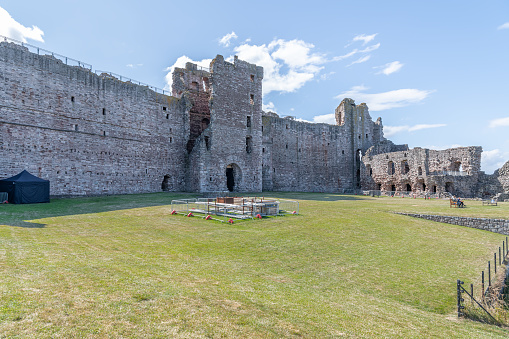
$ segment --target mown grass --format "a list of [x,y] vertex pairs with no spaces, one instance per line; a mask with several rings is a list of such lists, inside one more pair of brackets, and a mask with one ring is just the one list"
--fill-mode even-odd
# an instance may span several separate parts
[[[455,313],[456,279],[475,279],[504,237],[493,233],[396,215],[390,211],[449,213],[448,201],[367,197],[304,193],[273,193],[272,196],[300,199],[300,215],[239,222],[232,225],[181,216],[171,216],[169,202],[184,195],[161,193],[141,195],[53,200],[49,205],[0,205],[0,271],[0,337],[168,337],[187,338],[230,337],[262,338],[295,337],[399,337],[403,338],[446,337],[508,337],[509,331],[494,326],[458,319]],[[508,207],[502,204],[495,207],[483,207],[493,215],[502,216]],[[474,206],[468,208],[450,213],[475,213]]]

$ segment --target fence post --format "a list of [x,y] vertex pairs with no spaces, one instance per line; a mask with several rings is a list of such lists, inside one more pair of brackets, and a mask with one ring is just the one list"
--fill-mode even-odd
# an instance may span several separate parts
[[503,242],[503,248],[502,252],[504,255],[504,259],[502,261],[504,264],[506,255],[505,246],[505,242]]
[[499,266],[503,265],[502,264],[502,262],[501,249],[499,246]]
[[471,296],[471,301],[473,304],[473,300],[472,300],[474,296],[474,294],[473,283],[470,284]]
[[491,272],[490,261],[488,261],[488,287],[491,287]]
[[484,271],[482,271],[482,289],[481,293],[483,301],[484,303],[485,286],[484,275]]
[[458,313],[458,317],[461,317],[462,313],[461,311],[463,307],[464,308],[461,304],[462,300],[463,301],[461,293],[461,284],[463,284],[463,282],[458,279],[457,282],[457,303]]
[[495,252],[494,254],[494,273],[496,276],[497,268],[497,256]]

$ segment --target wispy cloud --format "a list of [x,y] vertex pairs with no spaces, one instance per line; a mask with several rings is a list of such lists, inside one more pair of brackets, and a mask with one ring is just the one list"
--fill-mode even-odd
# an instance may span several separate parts
[[140,63],[141,64],[127,64],[126,67],[131,68],[136,68],[141,67],[144,65]]
[[376,34],[368,35],[364,34],[358,35],[353,38],[351,43],[344,47],[347,47],[353,43],[354,42],[358,41],[362,41],[363,43],[363,45],[365,45],[371,41],[375,39],[376,35],[378,35],[378,33],[374,33]]
[[369,55],[361,57],[360,58],[354,61],[345,67],[349,67],[355,64],[363,63],[369,60],[371,56],[372,55]]
[[430,90],[408,89],[400,89],[386,92],[376,93],[364,93],[369,88],[362,86],[354,86],[349,90],[342,93],[335,97],[335,99],[351,98],[359,102],[365,102],[371,111],[380,111],[394,108],[407,106],[413,104],[419,103],[428,97],[428,96],[435,91]]
[[381,69],[380,71],[375,74],[382,74],[389,75],[398,71],[402,68],[404,64],[403,64],[398,61],[393,61],[395,62],[388,63],[384,65],[375,67],[373,68],[377,69]]
[[504,117],[506,118],[501,118],[492,120],[489,122],[489,126],[490,128],[503,127],[509,126],[509,117]]
[[238,37],[234,31],[230,32],[232,33],[227,34],[221,38],[220,37],[219,44],[225,47],[229,47],[232,39],[236,39]]
[[411,126],[406,125],[400,126],[384,126],[384,136],[389,137],[398,133],[405,132],[410,132],[417,131],[425,129],[429,129],[443,127],[448,126],[445,124],[419,124]]
[[509,22],[507,22],[503,24],[499,26],[498,25],[498,30],[507,29],[509,29]]
[[341,61],[345,59],[349,58],[357,54],[362,53],[369,53],[379,48],[381,44],[379,43],[372,45],[367,47],[363,49],[357,49],[357,48],[348,53],[344,55],[333,57],[331,61]]
[[26,27],[14,20],[8,12],[0,6],[0,35],[6,36],[13,39],[19,40],[23,42],[27,42],[27,39],[36,40],[34,41],[44,42],[43,37],[44,33],[41,29],[36,26]]

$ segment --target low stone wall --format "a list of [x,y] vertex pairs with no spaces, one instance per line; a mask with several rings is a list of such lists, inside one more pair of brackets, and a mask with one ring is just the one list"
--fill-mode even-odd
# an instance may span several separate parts
[[430,220],[432,221],[457,225],[480,229],[489,231],[500,234],[509,235],[509,220],[505,219],[474,218],[468,217],[448,216],[436,215],[416,214],[412,213],[394,212],[397,214],[403,215]]

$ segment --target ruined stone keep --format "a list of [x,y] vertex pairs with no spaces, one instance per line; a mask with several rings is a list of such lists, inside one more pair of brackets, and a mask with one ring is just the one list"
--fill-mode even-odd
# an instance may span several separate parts
[[171,191],[216,192],[304,191],[309,192],[352,192],[357,189],[440,193],[446,191],[463,196],[491,196],[509,191],[509,162],[491,176],[480,171],[481,147],[468,147],[439,151],[396,145],[384,138],[381,118],[373,121],[365,104],[356,105],[352,99],[344,99],[335,111],[336,125],[308,123],[262,111],[263,68],[235,58],[232,64],[219,55],[210,63],[210,69],[202,69],[191,63],[174,71],[171,96],[155,92],[147,87],[126,82],[107,74],[97,74],[84,67],[67,65],[59,59],[31,52],[25,47],[10,42],[0,42],[0,178],[9,177],[25,169],[51,182],[51,195],[92,195]]

